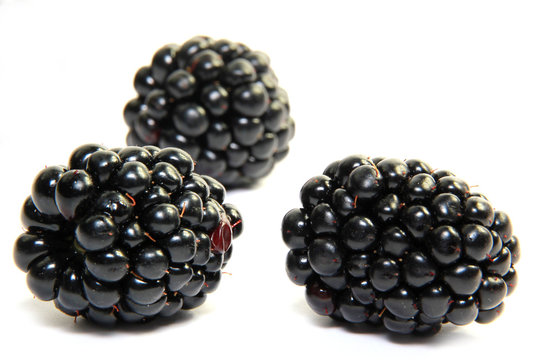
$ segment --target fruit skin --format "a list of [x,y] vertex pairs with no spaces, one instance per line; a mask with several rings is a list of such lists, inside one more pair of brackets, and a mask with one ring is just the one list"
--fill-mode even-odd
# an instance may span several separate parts
[[109,150],[98,144],[87,144],[73,150],[68,166],[50,166],[40,171],[33,182],[31,194],[24,202],[21,213],[22,222],[26,231],[17,238],[13,250],[15,265],[27,274],[27,285],[36,298],[46,301],[52,300],[59,310],[73,317],[83,316],[91,321],[106,325],[112,325],[118,322],[144,322],[159,316],[169,317],[181,309],[191,309],[202,304],[207,294],[216,290],[221,280],[221,270],[229,261],[232,250],[232,240],[241,234],[243,227],[241,213],[231,204],[223,203],[226,191],[224,186],[215,179],[194,173],[194,163],[189,154],[178,148],[132,147]]
[[128,128],[127,145],[153,145],[162,147],[175,146],[187,151],[197,162],[196,172],[213,177],[228,187],[249,186],[271,171],[275,163],[283,159],[289,151],[289,142],[295,135],[295,122],[290,116],[290,106],[286,92],[278,86],[278,81],[270,65],[268,56],[260,52],[251,50],[245,45],[227,40],[217,40],[204,36],[195,36],[180,46],[172,44],[164,46],[155,53],[150,64],[139,69],[133,83],[138,96],[126,104],[123,113]]
[[496,210],[484,196],[471,193],[469,185],[447,170],[432,171],[428,164],[418,159],[402,160],[352,155],[328,165],[323,174],[312,177],[302,187],[300,193],[301,207],[288,211],[282,221],[282,237],[289,251],[286,261],[287,275],[294,284],[306,287],[306,301],[315,313],[342,321],[382,326],[393,333],[426,335],[438,333],[443,324],[465,325],[474,321],[484,324],[494,320],[505,310],[504,298],[513,292],[518,282],[518,276],[513,266],[520,258],[520,241],[513,233],[511,221],[505,212]]

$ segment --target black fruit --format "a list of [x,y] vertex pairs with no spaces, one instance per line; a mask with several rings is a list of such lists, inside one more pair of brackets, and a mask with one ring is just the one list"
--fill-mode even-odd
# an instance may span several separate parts
[[181,309],[190,309],[202,304],[206,294],[214,291],[220,282],[222,269],[230,259],[233,238],[239,236],[242,230],[241,215],[233,205],[223,203],[226,191],[222,184],[210,177],[193,173],[194,163],[187,153],[178,148],[128,147],[113,152],[99,145],[84,145],[73,151],[68,168],[53,166],[41,170],[33,183],[31,196],[26,199],[22,211],[22,221],[26,232],[19,236],[14,247],[14,259],[17,266],[27,274],[27,283],[32,293],[40,300],[54,300],[55,306],[63,312],[74,317],[83,316],[90,320],[104,324],[112,324],[118,322],[142,322],[158,316],[171,316]]
[[289,249],[286,265],[287,275],[296,285],[305,285],[307,302],[316,313],[352,323],[364,323],[383,326],[392,332],[425,334],[438,332],[445,323],[464,325],[474,321],[485,324],[497,318],[504,308],[504,298],[512,293],[518,281],[514,265],[520,257],[519,239],[512,234],[510,218],[503,211],[496,211],[484,196],[471,193],[468,184],[448,171],[432,171],[429,165],[419,160],[373,159],[357,154],[332,163],[319,175],[307,180],[300,193],[302,207],[290,210],[282,221],[282,237]]
[[124,110],[124,118],[130,129],[127,138],[127,145],[153,145],[162,147],[173,146],[187,151],[197,162],[196,172],[214,177],[226,186],[246,186],[269,173],[275,163],[287,155],[289,142],[294,136],[295,123],[289,114],[290,108],[286,92],[278,86],[278,80],[269,65],[269,58],[263,53],[251,50],[244,45],[226,40],[216,40],[203,36],[197,36],[180,45],[165,45],[154,54],[151,64],[138,70],[134,80],[134,86],[138,94],[136,98],[128,102]]

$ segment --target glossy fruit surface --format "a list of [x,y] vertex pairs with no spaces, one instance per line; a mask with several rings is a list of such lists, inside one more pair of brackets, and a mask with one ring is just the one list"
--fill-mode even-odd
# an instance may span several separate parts
[[[134,85],[138,96],[128,102],[124,109],[125,122],[130,128],[127,138],[128,145],[154,145],[162,147],[174,146],[184,149],[197,161],[196,172],[213,177],[228,186],[247,186],[269,173],[275,164],[287,155],[290,141],[294,136],[295,123],[290,116],[290,106],[285,91],[278,86],[278,81],[271,68],[269,57],[261,52],[253,51],[244,45],[226,40],[216,40],[203,36],[197,36],[180,45],[166,45],[155,53],[150,64],[139,69],[135,76]],[[47,183],[43,187],[47,192]]]
[[403,161],[389,158],[371,158],[361,155],[352,155],[328,165],[323,174],[312,177],[302,187],[300,193],[301,207],[288,211],[282,221],[282,237],[289,250],[286,262],[287,275],[294,284],[306,286],[306,302],[316,313],[346,322],[382,325],[390,331],[403,334],[434,334],[446,323],[465,325],[475,321],[488,324],[504,310],[504,298],[512,293],[519,281],[514,266],[520,256],[520,241],[512,232],[512,224],[506,213],[496,210],[484,196],[471,193],[469,185],[449,171],[441,170],[435,171],[425,162],[415,159]]
[[[226,191],[223,185],[211,177],[194,173],[194,163],[190,155],[178,148],[137,147],[131,146],[113,151],[96,144],[88,144],[78,148],[72,153],[68,167],[54,166],[41,170],[35,179],[30,196],[25,201],[20,215],[26,232],[17,237],[13,253],[15,264],[27,274],[27,284],[32,293],[40,300],[53,300],[59,310],[71,316],[82,316],[92,321],[107,325],[122,322],[142,322],[158,316],[171,316],[181,309],[190,309],[203,303],[206,294],[216,290],[221,279],[221,270],[231,257],[233,239],[240,235],[243,225],[240,213],[233,205],[223,203]],[[159,68],[155,76],[161,76],[163,72]]]

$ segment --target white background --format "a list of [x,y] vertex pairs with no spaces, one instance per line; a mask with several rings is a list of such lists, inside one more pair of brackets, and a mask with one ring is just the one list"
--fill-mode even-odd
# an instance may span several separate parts
[[[128,358],[286,358],[399,358],[465,358],[472,354],[489,359],[507,359],[532,351],[546,351],[551,334],[552,179],[551,122],[553,118],[553,6],[549,1],[329,1],[116,1],[0,0],[0,90],[1,218],[2,239],[0,252],[2,331],[0,353],[31,359],[101,358],[119,355]],[[282,87],[288,91],[298,130],[289,155],[258,188],[228,193],[228,201],[237,205],[244,216],[245,232],[235,243],[234,255],[221,286],[200,308],[171,320],[107,330],[92,326],[83,319],[76,321],[56,310],[52,304],[34,300],[12,258],[13,242],[20,232],[19,211],[36,173],[46,165],[65,163],[71,151],[80,144],[94,141],[112,147],[123,145],[127,129],[122,118],[123,105],[135,94],[131,83],[137,68],[148,63],[155,50],[167,43],[181,43],[198,33],[238,41],[269,54]],[[505,314],[490,325],[446,326],[439,335],[426,339],[393,336],[385,332],[363,332],[338,326],[308,310],[302,289],[290,283],[283,268],[287,250],[280,237],[280,221],[287,210],[300,206],[298,191],[309,177],[319,174],[329,162],[354,153],[426,160],[432,167],[450,169],[486,194],[494,206],[509,213],[522,245],[518,290],[506,300]]]

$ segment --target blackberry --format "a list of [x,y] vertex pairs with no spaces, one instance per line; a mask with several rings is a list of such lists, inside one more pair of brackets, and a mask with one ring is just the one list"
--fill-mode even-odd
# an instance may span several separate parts
[[402,160],[354,155],[332,163],[319,175],[307,180],[300,193],[302,207],[290,210],[284,217],[282,224],[282,237],[289,250],[286,262],[287,274],[292,282],[306,287],[307,304],[317,313],[347,322],[380,325],[393,332],[405,334],[414,333],[430,334],[438,332],[443,324],[465,325],[472,322],[489,323],[503,311],[505,296],[511,294],[517,283],[517,275],[513,266],[520,258],[520,246],[517,237],[513,236],[511,221],[505,212],[495,210],[483,195],[472,193],[467,183],[448,171],[432,171],[428,164],[419,160]]
[[158,316],[168,317],[183,309],[190,309],[203,304],[206,296],[217,288],[221,277],[221,270],[229,261],[232,251],[232,240],[242,232],[241,215],[233,205],[224,204],[225,188],[211,177],[194,173],[194,164],[189,154],[178,148],[132,147],[109,150],[99,145],[85,145],[76,149],[70,157],[69,166],[49,166],[39,172],[33,183],[31,194],[24,202],[21,217],[26,232],[19,236],[14,245],[14,259],[17,266],[27,274],[27,284],[32,293],[40,300],[53,300],[58,309],[72,317],[82,316],[95,322],[110,324],[117,322],[142,322]]
[[162,47],[154,54],[151,64],[140,68],[136,74],[133,85],[139,95],[127,103],[124,110],[124,118],[130,129],[127,138],[127,145],[154,145],[162,147],[178,147],[188,152],[197,162],[196,172],[216,178],[226,186],[247,186],[269,173],[275,163],[285,157],[289,150],[288,142],[294,137],[295,124],[290,115],[290,108],[287,93],[278,86],[278,81],[270,65],[270,60],[266,54],[251,50],[245,45],[227,40],[217,40],[204,36],[197,36],[180,45],[171,44]]

